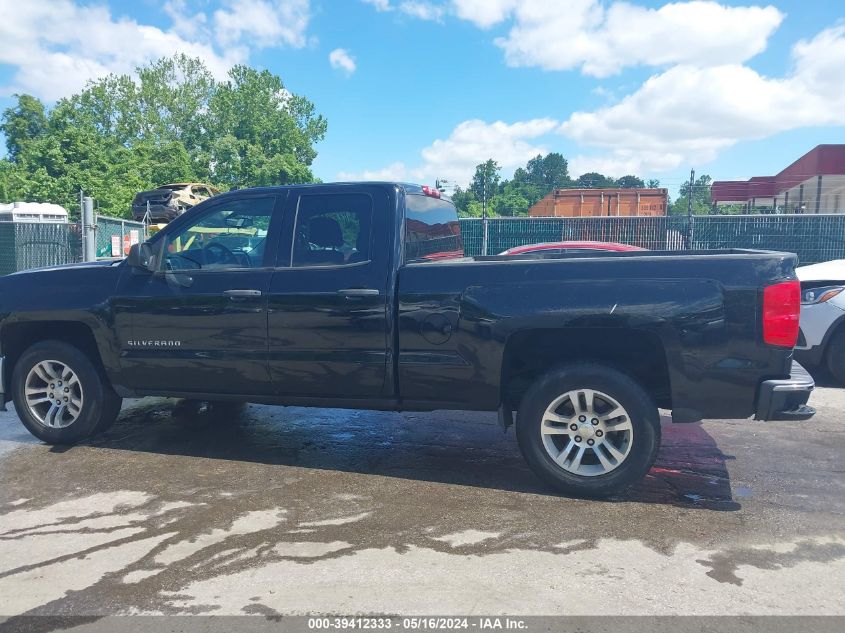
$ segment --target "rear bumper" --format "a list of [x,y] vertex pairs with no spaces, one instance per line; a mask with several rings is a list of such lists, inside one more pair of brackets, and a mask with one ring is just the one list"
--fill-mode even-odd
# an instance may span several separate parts
[[[178,207],[167,205],[150,205],[149,210],[152,221],[162,219],[170,221],[176,218],[180,213]],[[133,218],[137,221],[142,221],[148,209],[146,205],[132,205]]]
[[814,380],[806,370],[797,362],[793,361],[789,378],[764,381],[760,386],[755,419],[771,421],[778,420],[807,420],[815,414],[815,409],[806,405],[814,386]]

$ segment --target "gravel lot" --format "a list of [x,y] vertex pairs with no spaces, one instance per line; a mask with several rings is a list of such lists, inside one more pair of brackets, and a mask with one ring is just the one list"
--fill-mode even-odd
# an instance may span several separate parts
[[113,430],[92,442],[72,448],[48,447],[30,438],[11,411],[0,416],[0,615],[35,614],[98,615],[136,613],[285,614],[323,613],[466,614],[845,614],[845,412],[845,390],[821,385],[811,400],[820,413],[805,423],[714,421],[689,425],[664,424],[664,440],[658,463],[645,481],[623,497],[603,502],[559,497],[543,487],[522,462],[512,430],[504,435],[492,415],[460,412],[409,414],[250,406],[236,420],[185,411],[174,400],[129,401]]

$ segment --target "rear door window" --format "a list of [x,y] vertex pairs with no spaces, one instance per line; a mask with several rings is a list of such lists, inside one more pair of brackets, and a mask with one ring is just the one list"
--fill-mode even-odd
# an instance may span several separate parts
[[292,267],[312,266],[342,266],[369,261],[372,238],[373,210],[373,198],[366,194],[350,193],[346,194],[318,194],[301,196],[297,210],[293,237]]
[[405,198],[406,202],[405,237],[405,263],[459,258],[464,256],[464,248],[455,206],[449,201],[425,195],[407,194]]

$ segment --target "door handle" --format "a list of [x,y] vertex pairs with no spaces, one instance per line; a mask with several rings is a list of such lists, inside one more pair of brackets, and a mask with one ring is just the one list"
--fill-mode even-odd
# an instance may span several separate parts
[[233,289],[224,291],[225,295],[231,298],[257,297],[262,295],[262,292],[260,290],[250,289]]
[[375,289],[359,288],[353,288],[349,289],[344,289],[338,290],[338,294],[347,297],[371,297],[380,295],[379,290]]

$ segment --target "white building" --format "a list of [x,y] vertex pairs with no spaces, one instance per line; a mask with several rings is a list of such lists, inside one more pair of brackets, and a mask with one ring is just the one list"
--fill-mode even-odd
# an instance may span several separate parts
[[68,223],[68,212],[60,205],[49,203],[19,202],[14,202],[6,204],[0,203],[0,222],[54,223]]

